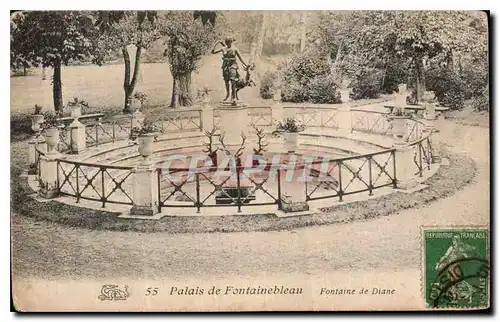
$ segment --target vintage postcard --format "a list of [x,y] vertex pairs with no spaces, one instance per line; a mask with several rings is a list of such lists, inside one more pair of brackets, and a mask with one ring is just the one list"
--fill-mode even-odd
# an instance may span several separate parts
[[489,13],[481,11],[12,11],[10,15],[11,269],[13,309],[23,312],[161,312],[487,310],[491,307],[490,258],[490,152]]

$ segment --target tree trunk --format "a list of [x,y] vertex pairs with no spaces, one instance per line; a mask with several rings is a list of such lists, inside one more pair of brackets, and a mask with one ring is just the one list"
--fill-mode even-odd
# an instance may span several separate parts
[[[342,75],[339,66],[341,56],[343,47],[343,41],[341,40],[337,48],[337,52],[335,58],[335,60],[331,66],[330,65],[332,75],[338,84],[342,84]],[[330,54],[331,53],[328,53],[328,57],[331,62]]]
[[307,38],[306,35],[306,29],[307,17],[306,12],[303,12],[301,18],[301,34],[300,47],[300,51],[302,52],[305,50]]
[[175,75],[173,80],[172,95],[171,103],[170,107],[174,108],[178,106],[192,106],[193,104],[192,91],[191,72],[185,72],[187,73]]
[[63,105],[62,91],[61,70],[61,61],[56,61],[53,67],[53,96],[54,108],[56,113],[62,113]]
[[267,28],[267,13],[263,12],[262,15],[262,22],[260,31],[256,40],[252,44],[252,51],[250,60],[250,64],[258,62],[262,53],[266,30]]
[[417,60],[416,73],[417,73],[416,78],[416,86],[417,102],[421,102],[422,100],[423,95],[425,91],[425,71],[422,58]]
[[171,102],[170,107],[172,108],[176,108],[178,105],[178,84],[177,77],[173,77],[172,93],[171,98]]
[[134,66],[134,71],[131,79],[130,80],[131,72],[131,65],[130,56],[127,48],[125,47],[122,48],[122,52],[124,60],[125,67],[124,76],[124,81],[123,86],[125,97],[123,113],[132,113],[133,111],[131,106],[132,102],[132,97],[137,81],[139,73],[140,65],[140,58],[142,51],[142,47],[138,46],[137,45]]

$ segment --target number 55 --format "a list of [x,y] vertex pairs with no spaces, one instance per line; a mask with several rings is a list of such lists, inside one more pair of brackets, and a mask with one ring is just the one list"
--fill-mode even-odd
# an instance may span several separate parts
[[146,296],[150,296],[148,295],[154,296],[158,294],[158,289],[157,287],[151,288],[153,287],[148,287],[146,291]]

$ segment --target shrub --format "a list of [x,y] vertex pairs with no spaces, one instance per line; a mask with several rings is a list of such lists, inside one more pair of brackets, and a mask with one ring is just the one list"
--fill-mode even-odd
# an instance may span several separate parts
[[282,123],[280,120],[277,124],[275,133],[280,133],[284,132],[291,133],[296,133],[301,132],[305,130],[305,125],[300,122],[300,121],[293,118],[286,118]]
[[283,73],[282,78],[281,97],[284,102],[298,102],[327,103],[333,104],[340,102],[340,95],[337,90],[338,86],[331,75],[331,71],[327,61],[325,53],[314,48],[293,56],[291,60],[286,65],[282,67]]
[[272,99],[275,93],[275,85],[274,83],[277,76],[276,73],[267,71],[269,72],[264,73],[264,74],[260,81],[260,94],[261,98],[266,99]]
[[476,111],[489,111],[490,105],[489,96],[489,92],[488,87],[485,87],[480,95],[477,96],[472,99],[472,105]]
[[459,72],[457,72],[445,67],[446,68],[438,68],[430,70],[426,78],[426,86],[428,90],[434,91],[437,99],[441,105],[455,109],[461,109],[464,105],[465,100],[467,96],[467,86],[464,75]]
[[12,114],[10,118],[10,127],[11,137],[16,137],[16,139],[23,139],[24,136],[29,135],[33,135],[32,124],[31,116],[26,114]]
[[330,67],[327,62],[325,53],[317,49],[313,48],[300,53],[293,55],[289,61],[283,68],[283,79],[284,83],[295,82],[299,83],[299,85],[304,86],[314,77],[320,75],[326,75],[330,74]]
[[59,123],[58,118],[59,120],[60,115],[57,114],[52,112],[51,112],[48,111],[43,113],[44,119],[44,120],[41,126],[42,126],[43,129],[46,129],[58,127]]
[[354,79],[350,85],[352,89],[350,96],[353,100],[363,99],[378,98],[382,90],[382,71],[378,69],[365,68],[361,68],[354,77]]
[[307,87],[307,91],[308,101],[313,103],[324,104],[334,104],[341,103],[341,98],[340,93],[338,90],[338,86],[335,82],[334,78],[330,75],[320,75],[313,78],[309,83]]

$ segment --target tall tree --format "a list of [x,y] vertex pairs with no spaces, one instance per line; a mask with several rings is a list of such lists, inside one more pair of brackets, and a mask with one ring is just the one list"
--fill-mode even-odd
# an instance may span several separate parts
[[167,13],[162,25],[162,33],[165,37],[166,48],[165,51],[173,78],[172,94],[170,107],[174,108],[178,106],[190,106],[193,104],[192,90],[192,73],[197,70],[200,59],[209,51],[210,47],[218,37],[218,34],[210,22],[204,24],[198,19],[193,19],[192,13],[180,11],[176,11]]
[[81,61],[89,57],[93,57],[96,63],[100,63],[99,55],[95,55],[98,50],[96,43],[98,32],[94,25],[94,19],[88,12],[70,11],[25,11],[13,14],[11,20],[11,58],[17,59],[32,66],[53,67],[53,76],[52,80],[54,108],[57,113],[61,112],[63,107],[62,82],[62,66],[72,61]]
[[[105,49],[105,52],[121,51],[124,62],[124,79],[123,83],[124,97],[124,113],[131,113],[132,109],[131,105],[133,95],[139,75],[141,56],[143,49],[147,49],[154,41],[160,37],[159,31],[157,27],[157,13],[154,11],[100,11],[95,25],[100,28],[101,34],[99,41],[100,47]],[[129,46],[134,46],[135,50],[134,65],[132,70],[131,56],[129,50]]]

